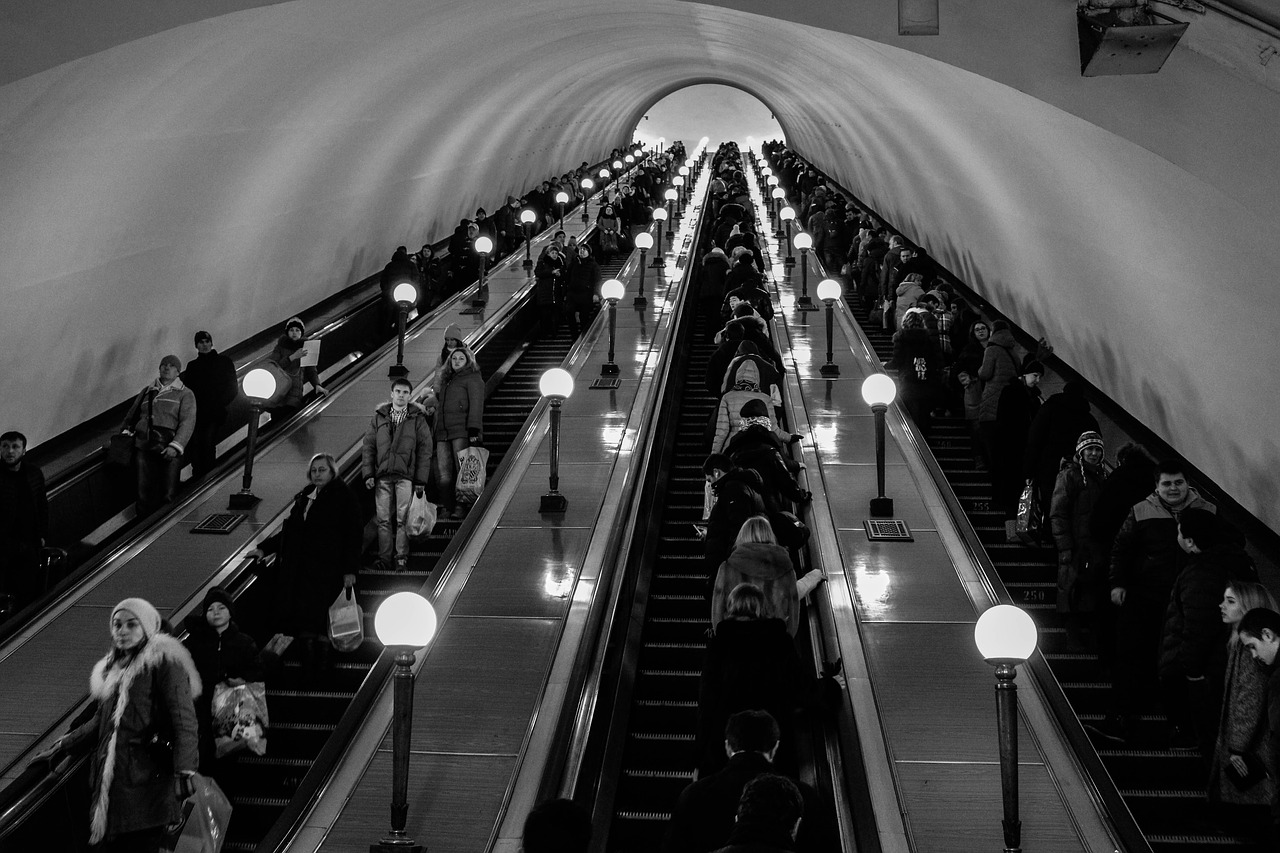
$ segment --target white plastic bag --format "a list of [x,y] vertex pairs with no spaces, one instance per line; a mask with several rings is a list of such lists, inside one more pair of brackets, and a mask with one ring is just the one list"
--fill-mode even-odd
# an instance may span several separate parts
[[486,469],[489,451],[482,447],[470,446],[457,453],[458,472],[455,489],[457,501],[464,504],[474,503],[482,493],[486,480]]
[[351,587],[340,592],[329,609],[329,638],[334,648],[340,652],[349,652],[355,650],[362,644],[364,637],[364,618],[355,593],[355,588]]
[[416,489],[411,501],[406,524],[407,535],[412,538],[419,538],[430,534],[436,523],[437,517],[437,506],[425,498],[425,492],[420,496]]

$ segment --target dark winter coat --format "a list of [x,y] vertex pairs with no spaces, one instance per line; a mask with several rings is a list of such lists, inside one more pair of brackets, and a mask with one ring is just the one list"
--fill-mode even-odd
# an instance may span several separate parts
[[[94,741],[90,771],[91,810],[90,814],[91,842],[175,822],[181,813],[175,790],[175,773],[198,770],[197,727],[193,697],[201,695],[202,685],[191,656],[175,638],[166,634],[156,634],[130,659],[114,660],[114,650],[98,661],[90,677],[90,696],[98,702],[96,716],[68,734],[62,742],[69,748]],[[172,761],[160,756],[164,750],[148,742],[156,735],[171,740]]]
[[[735,818],[742,791],[750,781],[763,774],[778,772],[763,753],[743,751],[732,756],[724,768],[689,785],[681,793],[673,809],[662,853],[708,853],[727,843],[735,826]],[[830,810],[813,788],[801,782],[796,782],[804,801],[804,816],[795,844],[797,853],[828,853],[838,848],[838,837],[832,825]]]
[[189,633],[184,645],[191,655],[205,690],[195,701],[198,724],[201,772],[210,770],[216,757],[215,737],[212,728],[212,703],[217,685],[230,679],[241,679],[247,682],[263,681],[263,672],[260,662],[257,644],[232,621],[221,634],[210,626],[202,613],[193,613],[183,622]]
[[731,325],[738,325],[742,330],[742,341],[749,341],[756,346],[757,352],[772,362],[779,374],[785,372],[781,356],[768,335],[765,322],[760,317],[754,316],[733,318],[726,324],[726,328]]
[[417,485],[426,485],[430,477],[433,446],[432,434],[425,409],[420,404],[409,402],[404,420],[397,427],[391,417],[391,402],[377,406],[364,436],[362,446],[362,472],[364,479],[377,478],[408,479]]
[[1091,611],[1093,586],[1106,581],[1109,553],[1100,549],[1090,531],[1090,516],[1107,477],[1103,467],[1086,466],[1078,460],[1063,464],[1055,484],[1049,516],[1052,534],[1059,554],[1058,587],[1057,605],[1060,612]]
[[765,513],[765,507],[760,494],[764,483],[754,470],[734,468],[711,486],[717,499],[708,518],[705,551],[708,563],[717,568],[729,555],[740,529],[749,517]]
[[46,482],[41,469],[24,458],[20,460],[18,470],[12,470],[0,462],[0,555],[5,554],[4,547],[14,547],[29,554],[25,555],[33,559],[40,546],[40,541],[48,537],[48,508]]
[[1089,532],[1099,548],[1104,550],[1108,562],[1112,544],[1131,508],[1152,493],[1155,463],[1142,454],[1136,453],[1126,458],[1124,463],[1112,470],[1098,496],[1089,520]]
[[593,257],[578,258],[570,269],[565,290],[565,299],[569,310],[590,311],[598,294],[602,278],[601,268]]
[[717,572],[713,589],[711,617],[713,629],[725,618],[725,610],[729,593],[740,583],[750,583],[760,588],[766,597],[765,618],[784,620],[789,633],[794,637],[799,625],[799,602],[796,584],[796,576],[787,550],[780,545],[764,543],[743,543],[735,546]]
[[[1110,556],[1110,588],[1140,589],[1152,601],[1166,601],[1173,583],[1190,560],[1177,542],[1178,520],[1154,492],[1133,506],[1116,536]],[[1202,498],[1191,488],[1188,499],[1182,509],[1198,507],[1215,513],[1216,507]]]
[[942,377],[943,357],[938,344],[925,328],[906,328],[893,336],[893,356],[884,368],[897,372],[900,391],[905,405],[919,404],[930,405],[937,399],[942,387]]
[[1223,697],[1218,732],[1207,789],[1210,802],[1265,806],[1272,803],[1276,788],[1274,776],[1265,778],[1247,790],[1241,791],[1228,779],[1223,771],[1231,755],[1252,757],[1266,764],[1269,759],[1267,751],[1268,732],[1266,707],[1267,701],[1267,674],[1242,643],[1228,644]]
[[327,635],[328,609],[343,587],[343,575],[358,573],[362,542],[363,520],[358,503],[345,482],[335,478],[323,487],[313,502],[308,499],[315,487],[308,485],[295,499],[294,505],[282,528],[258,546],[265,554],[278,554],[278,558],[268,578],[272,592],[274,629],[291,636],[307,633],[322,636]]
[[716,249],[703,257],[703,279],[701,285],[700,297],[702,301],[718,305],[723,301],[726,290],[726,278],[731,266],[728,258],[723,251]]
[[317,369],[312,366],[302,367],[299,360],[292,359],[290,356],[305,345],[305,338],[294,342],[285,334],[279,338],[275,347],[266,360],[276,365],[290,380],[289,388],[276,404],[276,408],[300,408],[303,403],[303,384],[308,381],[314,388],[320,383]]
[[238,394],[237,376],[235,366],[231,359],[211,349],[208,353],[199,354],[187,364],[186,368],[180,375],[181,380],[195,395],[198,415],[211,416],[226,409]]
[[1013,352],[1015,344],[1012,334],[1006,328],[992,333],[988,345],[983,352],[983,360],[978,372],[978,378],[983,382],[980,415],[980,422],[992,422],[997,420],[1001,394],[1006,386],[1017,379],[1017,363]]
[[735,337],[724,336],[711,356],[708,362],[707,372],[704,384],[707,390],[712,396],[719,397],[723,392],[723,384],[728,366],[737,354],[738,350],[743,338],[739,335]]
[[550,253],[544,251],[537,261],[535,268],[535,303],[540,307],[552,307],[560,304],[563,300],[563,279],[565,271],[565,265],[563,257],[552,257]]
[[442,375],[436,388],[436,395],[438,400],[435,423],[435,441],[449,441],[482,435],[485,398],[485,383],[476,365],[469,365],[446,380]]
[[1023,461],[1023,476],[1051,489],[1064,460],[1074,457],[1076,445],[1082,432],[1099,430],[1096,418],[1091,414],[1089,402],[1080,393],[1064,391],[1052,395],[1045,400],[1032,422]]
[[1226,588],[1232,579],[1251,580],[1257,576],[1253,561],[1241,548],[1233,544],[1224,544],[1205,549],[1200,553],[1188,555],[1188,562],[1175,581],[1166,612],[1159,661],[1160,675],[1179,675],[1187,677],[1207,676],[1212,684],[1219,685],[1225,665],[1224,650],[1230,631],[1222,622],[1219,608]]
[[735,619],[722,620],[708,646],[699,686],[697,739],[702,768],[717,768],[724,763],[723,743],[725,725],[729,716],[741,710],[758,709],[767,711],[777,721],[782,732],[781,742],[789,751],[794,749],[794,719],[797,709],[815,705],[820,696],[812,666],[799,658],[793,638],[781,619]]

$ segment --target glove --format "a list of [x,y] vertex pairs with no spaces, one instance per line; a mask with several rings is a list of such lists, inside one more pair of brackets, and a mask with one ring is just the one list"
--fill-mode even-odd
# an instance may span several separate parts
[[789,443],[794,444],[801,441],[803,439],[803,435],[795,433],[792,433],[789,439]]
[[833,662],[824,660],[822,667],[822,677],[827,678],[832,678],[842,672],[842,658],[839,658]]
[[474,445],[480,443],[480,430],[476,428],[468,428],[468,438],[470,443]]

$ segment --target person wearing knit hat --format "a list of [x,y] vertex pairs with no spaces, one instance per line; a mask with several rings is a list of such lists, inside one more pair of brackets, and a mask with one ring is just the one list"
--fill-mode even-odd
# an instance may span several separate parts
[[127,414],[121,427],[122,432],[133,436],[137,482],[137,508],[140,517],[149,514],[163,504],[174,499],[178,488],[182,456],[194,433],[197,416],[197,402],[194,392],[187,388],[179,376],[183,364],[178,356],[170,354],[163,357],[159,363],[158,378],[139,392]]
[[1097,544],[1090,528],[1090,518],[1107,476],[1104,460],[1104,441],[1097,431],[1087,430],[1078,437],[1074,458],[1062,465],[1055,484],[1049,510],[1050,527],[1058,553],[1057,609],[1063,613],[1086,613],[1096,620],[1105,612],[1109,593],[1107,555]]
[[274,427],[296,414],[304,404],[304,384],[309,382],[317,396],[324,396],[329,392],[320,384],[318,371],[315,366],[303,366],[301,362],[308,353],[305,337],[305,325],[300,317],[292,317],[285,323],[285,330],[266,360],[277,367],[287,381],[287,388],[278,388],[273,402],[266,407],[272,416],[270,425]]
[[[94,665],[90,679],[90,695],[97,703],[97,715],[60,738],[36,758],[54,760],[63,752],[90,743],[90,845],[106,844],[106,849],[150,852],[159,850],[165,828],[181,817],[181,801],[190,795],[198,761],[197,728],[193,697],[201,694],[201,681],[189,653],[174,637],[161,632],[161,616],[150,603],[140,598],[127,598],[113,608],[110,615],[111,649]],[[171,738],[164,758],[151,739],[162,724]]]
[[234,684],[263,681],[263,668],[259,658],[257,644],[251,636],[240,630],[233,620],[234,600],[225,589],[215,586],[208,590],[198,610],[188,615],[183,624],[189,633],[184,643],[191,656],[205,690],[195,701],[197,720],[201,772],[207,775],[214,771],[217,757],[212,717],[212,703],[216,693]]
[[448,361],[449,357],[453,351],[463,346],[465,342],[465,336],[459,324],[455,323],[450,323],[446,328],[444,332],[444,340],[439,361],[437,366],[441,367]]

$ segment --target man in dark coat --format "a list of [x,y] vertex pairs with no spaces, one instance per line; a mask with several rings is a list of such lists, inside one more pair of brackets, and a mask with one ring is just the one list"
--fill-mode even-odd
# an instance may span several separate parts
[[[726,726],[724,746],[729,759],[726,767],[687,786],[682,792],[673,810],[663,848],[664,853],[707,853],[724,845],[732,833],[743,789],[755,778],[773,771],[773,760],[779,746],[779,725],[766,710],[746,710],[731,715]],[[812,787],[796,781],[803,800],[804,816],[795,840],[795,851],[836,851],[839,841],[833,825],[833,815]]]
[[756,777],[744,789],[739,803],[735,825],[727,845],[719,849],[717,853],[777,853],[794,850],[794,843],[804,815],[804,802],[800,791],[795,784],[785,777],[767,773]]
[[[765,506],[760,494],[764,482],[755,471],[739,468],[725,454],[710,454],[703,464],[704,475],[716,500],[707,519],[705,538],[705,560],[710,578],[714,579],[719,566],[727,557],[743,524],[749,517],[765,513]],[[710,583],[707,589],[709,601],[711,589]]]
[[712,333],[720,319],[719,312],[726,290],[726,278],[731,266],[729,259],[724,250],[714,246],[702,259],[703,277],[700,285],[699,300],[702,312],[706,322],[708,334]]
[[730,322],[723,330],[720,343],[710,357],[704,384],[710,394],[718,399],[723,394],[722,385],[728,365],[737,354],[739,346],[744,338],[744,328],[741,324]]
[[0,622],[35,598],[39,591],[38,575],[40,552],[47,536],[48,510],[45,479],[40,468],[24,459],[27,443],[25,435],[16,431],[9,431],[0,436]]
[[1232,581],[1255,581],[1257,572],[1252,559],[1238,543],[1239,536],[1226,534],[1226,523],[1205,509],[1187,508],[1179,515],[1177,541],[1190,560],[1176,579],[1167,605],[1159,661],[1159,681],[1164,705],[1170,724],[1171,744],[1176,749],[1198,749],[1207,760],[1212,756],[1218,725],[1229,631],[1223,623],[1220,608],[1225,590]]
[[554,242],[546,247],[538,258],[534,271],[535,281],[534,295],[539,314],[539,324],[545,334],[555,334],[564,297],[563,290],[566,265],[559,245]]
[[194,340],[197,356],[187,364],[180,376],[183,382],[195,395],[197,406],[196,424],[191,440],[187,447],[187,454],[192,464],[194,476],[198,478],[208,473],[216,464],[216,446],[223,433],[228,407],[238,394],[237,376],[234,364],[230,358],[220,354],[213,347],[213,340],[209,332],[202,330],[195,333]]
[[505,204],[496,211],[493,217],[493,222],[497,235],[496,243],[500,254],[509,254],[524,241],[523,227],[519,219],[520,207],[518,198],[512,196],[508,196]]
[[[1267,750],[1267,771],[1274,779],[1280,772],[1280,663],[1276,660],[1280,655],[1280,613],[1266,608],[1254,608],[1245,614],[1238,627],[1239,638],[1243,646],[1249,650],[1255,660],[1268,674],[1266,693],[1266,717],[1268,721]],[[1280,786],[1271,804],[1271,824],[1268,849],[1280,849]]]
[[1117,608],[1117,655],[1112,694],[1113,709],[1100,731],[1108,739],[1122,743],[1128,739],[1129,721],[1138,713],[1142,695],[1150,693],[1156,685],[1157,664],[1156,653],[1173,584],[1189,559],[1177,542],[1179,516],[1184,510],[1194,507],[1216,512],[1214,505],[1204,500],[1188,483],[1181,465],[1175,461],[1167,461],[1156,466],[1155,491],[1132,506],[1115,539],[1110,558],[1111,603]]
[[1073,457],[1079,437],[1085,432],[1097,432],[1099,428],[1083,392],[1083,385],[1075,380],[1064,384],[1062,391],[1047,398],[1032,421],[1023,460],[1023,478],[1034,481],[1043,517],[1047,517],[1058,473],[1064,460]]

